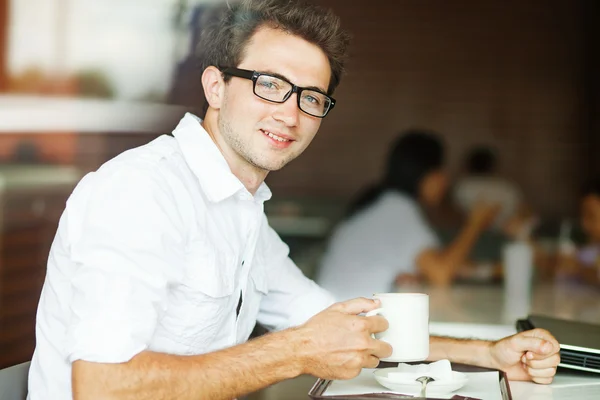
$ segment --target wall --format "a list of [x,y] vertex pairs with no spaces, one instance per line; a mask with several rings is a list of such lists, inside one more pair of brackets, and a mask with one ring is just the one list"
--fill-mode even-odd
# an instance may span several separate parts
[[7,59],[8,27],[8,14],[9,0],[0,0],[0,92],[6,89],[8,84],[7,80],[7,72],[6,70],[7,66],[6,57]]
[[438,129],[447,139],[451,164],[455,169],[462,152],[472,144],[493,143],[500,148],[504,172],[522,185],[532,203],[546,215],[575,211],[575,194],[584,178],[590,136],[584,133],[586,114],[584,108],[584,57],[581,1],[537,0],[514,2],[467,0],[416,0],[357,2],[338,0],[321,0],[322,4],[332,7],[342,17],[343,25],[354,34],[348,72],[335,96],[338,100],[336,108],[325,121],[319,134],[304,155],[281,171],[267,178],[276,195],[320,195],[347,199],[364,185],[378,176],[387,145],[399,130],[413,125]]
[[600,27],[599,19],[600,13],[600,5],[597,0],[584,0],[584,13],[585,17],[584,24],[586,53],[585,51],[586,81],[585,86],[586,92],[588,119],[588,132],[590,144],[589,148],[588,159],[589,163],[588,168],[590,178],[594,176],[600,176],[600,77],[598,73],[600,69]]

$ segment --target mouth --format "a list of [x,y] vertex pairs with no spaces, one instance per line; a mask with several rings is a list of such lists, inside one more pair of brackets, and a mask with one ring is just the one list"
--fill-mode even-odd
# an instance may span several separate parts
[[261,129],[261,131],[266,137],[270,139],[271,143],[275,145],[279,148],[283,148],[287,147],[294,141],[293,139],[281,134],[277,134],[266,130]]

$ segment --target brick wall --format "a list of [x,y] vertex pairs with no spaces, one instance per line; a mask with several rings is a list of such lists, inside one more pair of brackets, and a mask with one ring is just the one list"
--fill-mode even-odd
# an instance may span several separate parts
[[585,34],[586,58],[585,62],[586,74],[586,93],[588,117],[588,130],[590,144],[588,156],[590,176],[600,176],[600,76],[597,71],[600,71],[600,36],[600,3],[596,0],[584,0],[584,10],[585,20],[584,24]]
[[9,0],[0,0],[0,91],[5,90],[8,85],[7,70],[6,72],[7,65],[6,58],[7,60],[8,28],[8,14]]
[[322,4],[332,7],[342,18],[343,23],[354,35],[348,72],[336,94],[338,104],[305,154],[284,169],[268,177],[268,181],[277,196],[298,195],[349,198],[365,184],[378,177],[387,146],[399,130],[413,125],[439,130],[447,140],[451,168],[455,169],[462,153],[472,144],[490,143],[500,148],[503,172],[520,184],[535,207],[547,216],[576,212],[576,192],[589,169],[587,150],[591,137],[586,131],[585,58],[583,19],[583,1],[556,0],[500,1],[467,0],[407,0],[360,2],[341,0],[321,0]]

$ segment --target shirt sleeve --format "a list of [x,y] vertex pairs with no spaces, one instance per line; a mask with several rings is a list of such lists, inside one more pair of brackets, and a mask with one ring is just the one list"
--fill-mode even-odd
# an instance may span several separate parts
[[84,208],[84,213],[78,213],[78,220],[69,220],[70,251],[71,257],[77,268],[71,279],[72,299],[66,306],[70,308],[70,322],[67,328],[66,354],[69,361],[81,360],[109,363],[125,362],[148,347],[160,316],[166,311],[168,286],[183,260],[183,224],[175,208],[165,178],[161,179],[153,169],[140,169],[114,172],[100,171],[90,178],[92,182],[69,200],[75,207]]
[[305,276],[302,272],[289,257],[289,248],[269,225],[265,217],[262,234],[264,242],[263,243],[266,247],[263,252],[268,284],[268,293],[262,301],[257,321],[270,330],[280,330],[299,325],[305,322],[313,316],[331,305],[335,302],[333,296],[327,291]]

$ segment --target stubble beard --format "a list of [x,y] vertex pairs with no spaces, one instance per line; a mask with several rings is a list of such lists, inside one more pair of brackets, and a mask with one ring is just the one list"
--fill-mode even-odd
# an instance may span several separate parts
[[262,155],[257,150],[253,150],[248,142],[244,141],[240,134],[236,132],[226,118],[221,118],[222,114],[219,114],[218,121],[219,129],[223,138],[230,148],[253,167],[262,171],[268,171],[266,172],[276,171],[282,168],[296,157],[298,155],[292,154],[288,154],[284,157],[273,160],[268,160],[267,157],[261,157]]

